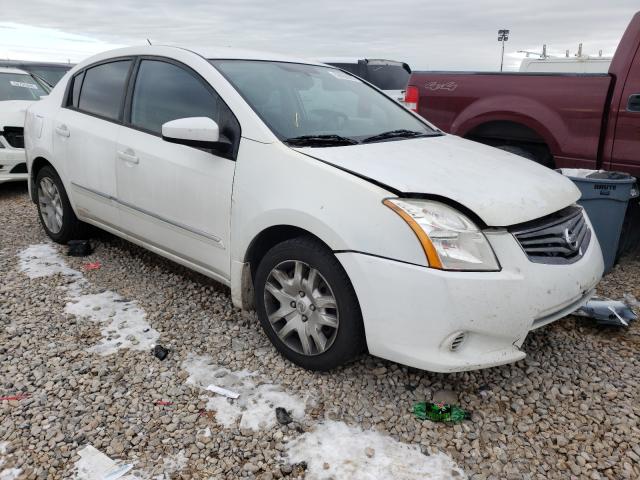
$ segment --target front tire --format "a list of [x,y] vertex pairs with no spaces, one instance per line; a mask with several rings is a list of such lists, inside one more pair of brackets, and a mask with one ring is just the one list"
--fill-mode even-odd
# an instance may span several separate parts
[[334,255],[325,245],[311,237],[298,237],[278,244],[268,251],[257,268],[255,283],[255,304],[261,325],[269,339],[283,356],[305,369],[323,371],[332,369],[355,357],[364,350],[365,344],[361,312],[354,289],[345,271]]
[[86,225],[77,218],[72,208],[61,180],[56,171],[51,166],[45,166],[38,172],[35,183],[36,201],[40,222],[48,236],[54,241],[61,244],[66,244],[69,240],[85,238],[86,234]]

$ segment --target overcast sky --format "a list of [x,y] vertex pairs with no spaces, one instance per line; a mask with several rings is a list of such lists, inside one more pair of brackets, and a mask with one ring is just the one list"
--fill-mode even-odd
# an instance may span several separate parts
[[494,70],[499,67],[500,46],[497,40],[497,30],[505,27],[512,31],[505,48],[505,66],[516,70],[523,55],[515,53],[519,50],[540,51],[545,42],[550,52],[563,56],[566,48],[575,53],[580,42],[584,43],[584,53],[597,55],[599,50],[611,55],[633,13],[640,10],[640,0],[446,0],[441,2],[420,0],[327,0],[318,1],[292,0],[229,0],[225,2],[210,0],[101,0],[39,0],[15,1],[3,0],[0,28],[0,57],[9,58],[76,62],[91,54],[119,46],[142,44],[149,37],[153,43],[174,43],[188,45],[220,45],[272,51],[306,57],[347,56],[387,58],[406,61],[415,69]]

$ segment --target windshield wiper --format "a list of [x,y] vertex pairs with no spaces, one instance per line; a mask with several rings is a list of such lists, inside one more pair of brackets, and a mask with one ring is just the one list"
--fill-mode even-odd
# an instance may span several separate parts
[[361,143],[366,143],[379,141],[388,139],[397,138],[407,138],[427,136],[431,136],[440,135],[437,133],[433,134],[403,129],[398,129],[385,132],[372,136],[365,138]]
[[300,147],[305,146],[313,146],[320,147],[331,146],[352,145],[359,144],[356,140],[338,135],[332,134],[326,135],[306,135],[284,139],[284,142],[291,146],[296,146]]

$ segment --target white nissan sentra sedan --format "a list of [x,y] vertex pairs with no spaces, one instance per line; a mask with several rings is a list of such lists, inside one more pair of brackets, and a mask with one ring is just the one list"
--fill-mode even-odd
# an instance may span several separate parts
[[422,369],[449,372],[494,366],[523,359],[522,344],[529,331],[565,316],[585,303],[604,271],[600,247],[585,212],[575,204],[580,192],[562,175],[517,156],[441,132],[370,85],[336,68],[294,59],[238,51],[145,46],[105,52],[80,63],[62,79],[47,98],[28,108],[25,133],[31,194],[48,237],[61,244],[81,236],[88,222],[230,286],[234,305],[255,310],[266,335],[284,356],[304,368],[322,370],[334,368],[367,349],[371,354]]

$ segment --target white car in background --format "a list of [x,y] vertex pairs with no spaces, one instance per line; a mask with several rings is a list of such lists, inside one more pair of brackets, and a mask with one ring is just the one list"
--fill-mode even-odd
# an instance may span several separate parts
[[29,107],[25,134],[31,190],[44,229],[52,240],[62,243],[81,235],[86,221],[230,286],[235,306],[255,309],[266,335],[282,354],[304,368],[323,370],[337,367],[367,348],[371,354],[427,370],[450,372],[498,365],[523,359],[520,347],[529,331],[572,313],[589,298],[604,269],[600,248],[585,212],[575,204],[580,194],[572,182],[558,173],[511,154],[444,133],[356,77],[332,67],[284,57],[227,50],[143,46],[102,53],[79,64],[56,87],[47,98]]
[[27,171],[23,137],[25,114],[29,105],[35,101],[48,94],[47,86],[27,72],[17,69],[0,67],[0,183],[14,181],[27,180],[28,176]]

